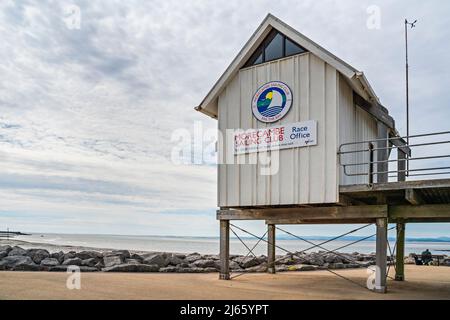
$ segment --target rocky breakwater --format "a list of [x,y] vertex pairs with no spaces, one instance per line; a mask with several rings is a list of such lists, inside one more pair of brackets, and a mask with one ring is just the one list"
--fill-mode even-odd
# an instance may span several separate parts
[[[44,249],[30,249],[26,250],[20,247],[0,246],[0,270],[23,271],[67,271],[68,266],[78,266],[82,272],[151,272],[174,273],[201,273],[216,272],[220,269],[219,255],[204,255],[197,253],[188,254],[162,253],[133,253],[126,250],[118,250],[102,252],[97,251],[63,252],[50,252]],[[347,253],[332,253],[320,252],[318,253],[301,253],[290,255],[277,256],[275,267],[277,272],[294,271],[307,271],[329,269],[362,268],[375,264],[375,258],[373,254]],[[267,268],[267,256],[251,257],[233,254],[230,258],[230,269],[234,272],[265,272]]]

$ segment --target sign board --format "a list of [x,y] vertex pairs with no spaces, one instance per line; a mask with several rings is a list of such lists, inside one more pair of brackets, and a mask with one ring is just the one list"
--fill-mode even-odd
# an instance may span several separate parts
[[234,154],[236,155],[259,152],[311,146],[317,145],[317,121],[311,119],[310,121],[300,122],[265,128],[236,131],[234,134]]
[[257,90],[252,99],[252,110],[254,117],[260,121],[267,123],[270,123],[278,121],[286,115],[292,106],[292,92],[288,85],[279,81],[272,81],[262,86]]

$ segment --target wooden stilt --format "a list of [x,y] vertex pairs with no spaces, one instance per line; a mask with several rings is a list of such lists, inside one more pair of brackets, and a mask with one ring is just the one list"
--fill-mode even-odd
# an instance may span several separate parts
[[387,289],[386,282],[387,258],[387,228],[388,224],[387,219],[383,218],[376,219],[376,267],[375,284],[374,291],[380,293],[386,293]]
[[220,220],[220,274],[219,279],[224,280],[230,280],[229,261],[229,220]]
[[274,224],[270,224],[267,226],[268,228],[268,273],[274,274],[275,272],[275,241],[276,229]]
[[405,223],[397,223],[397,237],[396,258],[396,271],[395,280],[398,281],[404,281],[405,278],[404,273],[404,259],[405,237]]

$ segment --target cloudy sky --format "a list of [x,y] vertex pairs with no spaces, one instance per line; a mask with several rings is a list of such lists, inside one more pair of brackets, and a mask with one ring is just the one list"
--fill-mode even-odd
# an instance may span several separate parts
[[[450,39],[450,3],[442,1],[316,1],[312,0],[278,1],[211,1],[116,1],[112,0],[94,1],[25,1],[1,0],[0,8],[0,229],[47,232],[177,235],[218,235],[218,225],[215,219],[216,189],[216,168],[210,164],[176,165],[171,162],[171,152],[175,142],[170,140],[174,129],[194,130],[194,123],[201,123],[204,129],[214,128],[216,122],[193,111],[269,11],[365,73],[381,100],[395,118],[400,132],[404,133],[404,64],[403,21],[405,17],[419,20],[417,28],[412,31],[410,40],[411,76],[411,132],[418,133],[449,129]],[[410,228],[408,236],[444,236],[450,234],[449,225],[418,225]],[[367,28],[368,8],[374,5],[380,9],[380,29]],[[303,234],[338,232],[341,227],[319,228],[301,228]],[[261,229],[261,224],[254,224],[253,230]]]

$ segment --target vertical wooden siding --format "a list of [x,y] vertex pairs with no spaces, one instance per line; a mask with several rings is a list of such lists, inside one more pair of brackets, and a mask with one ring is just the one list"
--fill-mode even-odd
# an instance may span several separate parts
[[[324,203],[333,203],[338,201],[338,177],[337,150],[339,141],[338,108],[339,101],[338,82],[338,71],[313,55],[308,53],[241,70],[219,97],[219,128],[225,136],[226,128],[237,129],[262,128],[308,120],[316,120],[318,124],[318,146],[283,150],[279,151],[279,169],[276,175],[261,175],[261,164],[249,164],[249,158],[257,156],[255,154],[235,156],[220,148],[221,156],[225,159],[229,156],[234,157],[235,164],[219,164],[219,178],[218,205],[222,207],[237,207],[271,205],[286,205]],[[254,93],[260,86],[271,81],[282,81],[291,88],[293,95],[293,104],[288,114],[277,123],[265,124],[255,119],[252,114],[251,101]]]

